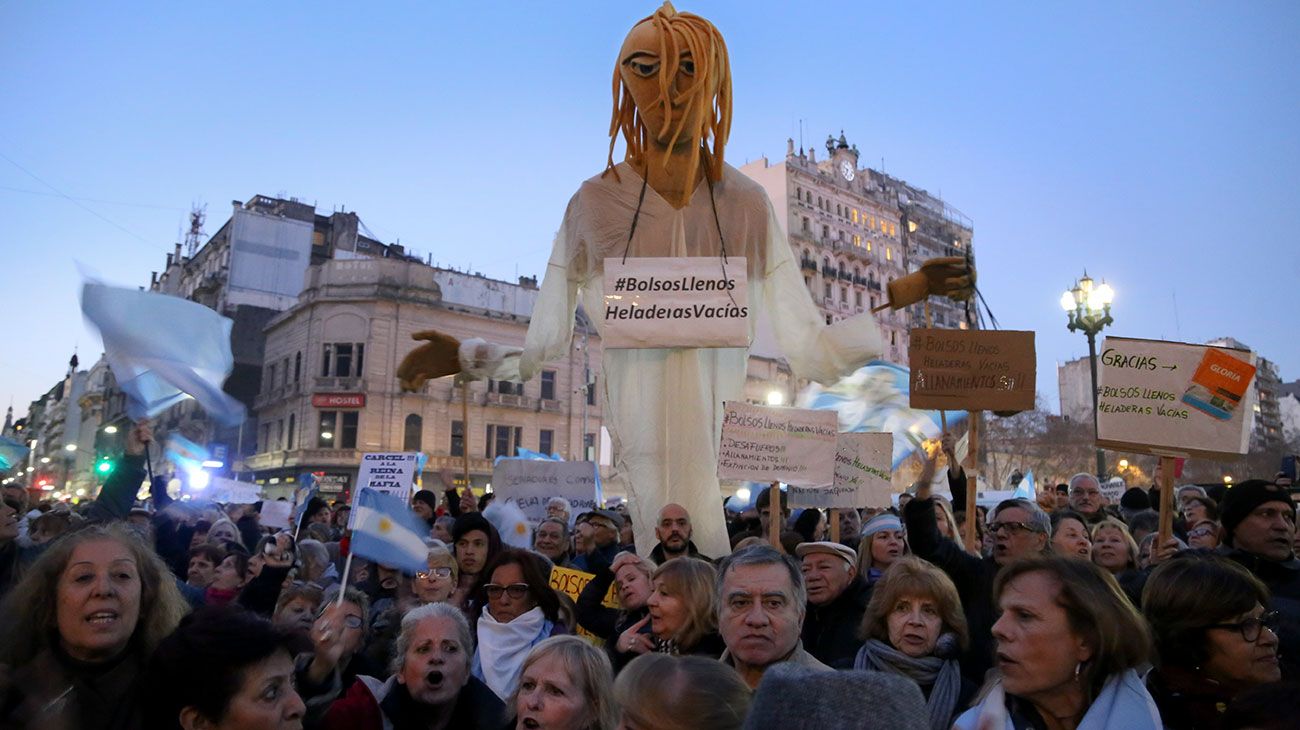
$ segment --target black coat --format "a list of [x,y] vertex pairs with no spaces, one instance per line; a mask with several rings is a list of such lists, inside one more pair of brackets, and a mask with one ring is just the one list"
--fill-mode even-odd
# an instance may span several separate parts
[[801,633],[803,648],[824,664],[834,667],[842,666],[846,661],[850,667],[861,643],[858,633],[871,593],[871,588],[861,576],[855,576],[840,595],[827,604],[818,607],[809,602]]
[[994,646],[991,630],[997,618],[993,598],[993,583],[1000,568],[992,558],[981,558],[967,552],[954,542],[938,533],[933,499],[913,499],[904,507],[904,520],[910,547],[915,555],[932,563],[944,571],[954,583],[961,601],[971,639],[969,647],[960,659],[963,675],[977,684],[982,684],[985,673],[992,665]]
[[1279,651],[1284,681],[1300,680],[1300,559],[1293,558],[1284,562],[1273,561],[1243,550],[1224,547],[1222,551],[1226,556],[1245,567],[1268,588],[1270,595],[1270,609],[1279,612]]

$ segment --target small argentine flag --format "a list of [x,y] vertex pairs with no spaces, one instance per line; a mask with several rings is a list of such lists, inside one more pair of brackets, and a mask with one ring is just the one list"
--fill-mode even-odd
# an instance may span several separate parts
[[403,501],[369,488],[363,488],[358,496],[352,516],[351,552],[356,555],[411,574],[427,569],[428,550],[423,539],[430,533],[427,524],[412,512]]

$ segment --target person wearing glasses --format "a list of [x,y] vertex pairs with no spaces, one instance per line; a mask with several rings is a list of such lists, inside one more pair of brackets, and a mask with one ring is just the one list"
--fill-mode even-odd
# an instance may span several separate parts
[[1215,550],[1220,544],[1221,528],[1217,521],[1210,520],[1202,520],[1193,524],[1188,530],[1188,545],[1194,549],[1202,549]]
[[1154,569],[1142,594],[1142,610],[1153,632],[1157,654],[1156,667],[1148,676],[1147,684],[1167,729],[1218,728],[1227,705],[1242,691],[1281,679],[1278,651],[1277,613],[1268,609],[1270,599],[1266,587],[1239,565],[1222,557],[1207,555],[1178,556]]
[[1083,516],[1090,526],[1094,525],[1109,516],[1105,509],[1105,498],[1100,489],[1100,483],[1096,476],[1086,473],[1077,473],[1069,481],[1069,508]]
[[478,644],[471,663],[471,675],[481,680],[503,701],[515,691],[524,661],[532,647],[553,635],[567,633],[559,617],[560,601],[549,583],[550,567],[542,557],[529,551],[515,548],[505,548],[484,570],[489,580],[482,586],[478,604],[483,606],[476,625]]
[[436,541],[429,547],[427,559],[427,569],[416,573],[412,587],[417,603],[422,604],[449,602],[458,581],[458,566],[455,558],[445,544]]
[[1023,499],[1004,500],[995,508],[988,528],[994,539],[992,556],[982,557],[968,552],[958,543],[939,532],[930,486],[936,461],[929,459],[914,487],[916,497],[903,508],[904,524],[913,554],[934,564],[946,573],[957,588],[970,632],[970,646],[959,659],[963,675],[977,684],[982,683],[985,671],[993,665],[993,640],[990,632],[996,618],[993,600],[993,582],[1004,566],[1018,559],[1044,554],[1050,549],[1051,519],[1034,501]]

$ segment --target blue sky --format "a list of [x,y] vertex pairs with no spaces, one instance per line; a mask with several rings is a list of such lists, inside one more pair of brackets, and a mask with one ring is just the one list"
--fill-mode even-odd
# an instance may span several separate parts
[[[230,201],[263,192],[356,211],[373,233],[450,265],[502,278],[541,273],[564,206],[578,183],[605,165],[612,62],[625,33],[655,3],[84,3],[0,1],[0,278],[10,329],[0,352],[1,398],[20,411],[60,376],[75,345],[85,361],[98,355],[98,342],[82,323],[77,304],[79,261],[110,281],[144,285],[177,239],[191,202],[207,203],[210,234],[228,217]],[[729,162],[780,157],[802,118],[809,147],[842,130],[873,164],[939,194],[974,220],[981,288],[1003,327],[1038,332],[1039,391],[1055,406],[1057,362],[1087,353],[1085,339],[1067,331],[1057,300],[1084,268],[1116,287],[1114,334],[1195,341],[1231,334],[1277,363],[1285,380],[1300,378],[1300,338],[1296,338],[1300,216],[1300,4],[1291,2],[1003,3],[682,2],[677,6],[712,19],[728,41],[736,89]]]

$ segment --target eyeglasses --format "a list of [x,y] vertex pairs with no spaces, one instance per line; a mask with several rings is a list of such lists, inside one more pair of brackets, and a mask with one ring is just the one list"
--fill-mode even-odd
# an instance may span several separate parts
[[1214,534],[1214,529],[1207,527],[1206,527],[1192,529],[1188,534],[1189,537],[1207,537]]
[[451,574],[451,567],[435,567],[427,571],[418,571],[415,575],[417,579],[426,580],[430,579],[434,577],[441,578],[448,578]]
[[1235,623],[1224,623],[1208,625],[1202,628],[1209,629],[1218,629],[1239,630],[1244,640],[1249,643],[1253,643],[1259,640],[1263,628],[1267,628],[1276,635],[1277,631],[1279,612],[1275,611],[1270,611],[1258,617],[1251,617]]
[[507,586],[503,586],[496,584],[487,584],[483,587],[489,599],[496,600],[500,598],[503,592],[509,595],[511,599],[519,600],[525,597],[529,594],[530,588],[527,583],[518,583]]
[[361,617],[353,615],[348,615],[343,618],[343,623],[347,628],[358,629],[362,627],[363,621]]
[[1100,496],[1101,492],[1097,490],[1087,489],[1075,489],[1070,491],[1070,494],[1077,496]]
[[995,522],[989,525],[988,530],[995,534],[1005,529],[1011,534],[1015,534],[1021,532],[1037,532],[1037,529],[1031,524],[1024,522],[1017,522],[1008,521],[1004,522]]

